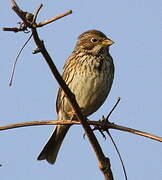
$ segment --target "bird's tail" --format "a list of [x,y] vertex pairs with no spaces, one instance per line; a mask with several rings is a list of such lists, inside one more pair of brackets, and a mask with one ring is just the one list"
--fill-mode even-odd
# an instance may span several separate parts
[[52,135],[43,149],[39,155],[37,159],[40,160],[47,160],[50,164],[54,164],[56,160],[57,156],[58,153],[65,136],[67,133],[70,127],[69,125],[57,125]]

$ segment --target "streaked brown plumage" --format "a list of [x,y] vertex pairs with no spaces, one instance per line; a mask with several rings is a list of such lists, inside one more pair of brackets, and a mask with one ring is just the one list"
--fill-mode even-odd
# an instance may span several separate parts
[[[106,35],[99,31],[95,30],[91,30],[85,32],[79,36],[76,46],[74,50],[67,60],[64,66],[64,71],[62,76],[68,86],[75,95],[77,101],[85,116],[89,116],[90,115],[99,109],[106,99],[110,91],[112,84],[114,76],[114,66],[112,58],[109,53],[109,46],[113,44],[113,41],[107,38]],[[38,157],[38,160],[42,160],[46,159],[49,163],[54,164],[59,150],[65,136],[71,125],[57,125],[52,135],[47,143]],[[76,117],[72,114],[73,110],[64,93],[60,87],[58,93],[56,107],[58,116],[58,120],[68,120]]]

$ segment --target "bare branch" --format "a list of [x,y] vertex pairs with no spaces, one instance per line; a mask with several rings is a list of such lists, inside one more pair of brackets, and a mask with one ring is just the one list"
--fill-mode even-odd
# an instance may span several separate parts
[[[114,124],[114,123],[107,122],[97,121],[88,120],[87,123],[90,125],[99,126],[105,130],[112,129],[123,131],[134,134],[138,135],[155,140],[161,142],[162,142],[162,137],[157,136],[149,133],[145,132],[130,128]],[[34,126],[45,125],[73,125],[73,124],[77,125],[81,125],[81,123],[80,122],[76,120],[72,121],[66,120],[67,121],[58,120],[60,121],[52,120],[45,120],[41,121],[36,121],[26,122],[11,124],[3,126],[0,126],[0,131],[11,129],[22,127]]]
[[[3,30],[4,31],[11,31],[15,32],[24,31],[28,28],[26,27],[30,27],[31,28],[32,26],[36,28],[38,28],[46,25],[53,22],[66,16],[72,14],[72,10],[68,10],[65,12],[59,15],[49,19],[41,22],[37,24],[36,25],[36,21],[35,23],[38,14],[40,10],[43,6],[42,3],[37,9],[35,15],[31,18],[33,18],[31,23],[29,23],[26,19],[26,17],[29,13],[21,11],[17,6],[16,8],[14,4],[13,8],[16,13],[20,13],[19,16],[19,17],[23,17],[21,19],[23,20],[23,24],[24,22],[23,26],[18,27],[20,28],[16,27],[11,27],[13,28],[8,27],[4,27]],[[23,19],[23,18],[25,18],[25,22]]]
[[68,15],[72,14],[72,10],[69,10],[57,16],[50,19],[44,21],[37,24],[36,23],[36,27],[41,27],[48,24],[53,22]]
[[122,126],[117,125],[113,123],[112,122],[110,129],[114,129],[127,132],[138,135],[146,137],[157,141],[162,142],[162,137],[157,136],[149,133],[145,132],[130,128]]

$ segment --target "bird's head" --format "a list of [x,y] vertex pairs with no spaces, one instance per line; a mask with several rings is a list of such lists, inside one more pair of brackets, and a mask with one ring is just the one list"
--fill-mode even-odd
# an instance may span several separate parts
[[81,50],[86,51],[91,53],[95,53],[95,54],[99,52],[101,49],[108,50],[108,47],[112,45],[114,43],[111,39],[107,38],[107,36],[103,33],[101,31],[95,30],[91,30],[87,31],[81,34],[78,38],[77,44],[76,45],[75,50]]

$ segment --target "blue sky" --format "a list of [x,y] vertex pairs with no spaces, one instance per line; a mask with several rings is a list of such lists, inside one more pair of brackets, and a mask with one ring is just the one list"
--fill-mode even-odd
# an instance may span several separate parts
[[[149,132],[157,135],[162,136],[162,98],[161,94],[162,90],[162,32],[162,1],[141,0],[103,1],[82,0],[56,1],[30,1],[32,0],[25,1],[19,0],[18,3],[23,9],[33,12],[41,2],[44,6],[39,16],[38,21],[44,20],[59,14],[69,9],[73,9],[73,14],[47,26],[39,29],[39,33],[59,70],[61,73],[63,64],[74,48],[77,36],[84,31],[91,29],[97,29],[102,31],[115,42],[110,50],[116,68],[113,86],[110,94],[104,105],[95,113],[89,118],[97,120],[103,115],[106,115],[116,101],[117,97],[121,96],[121,102],[111,117],[111,121],[121,125]],[[0,153],[0,165],[1,179],[6,180],[21,180],[34,179],[45,180],[58,179],[62,180],[103,179],[102,175],[99,171],[97,161],[88,140],[82,138],[84,131],[80,126],[72,127],[64,142],[55,165],[51,166],[44,161],[40,162],[36,160],[40,151],[53,130],[53,126],[37,126],[4,131],[1,132],[0,139],[1,144]],[[32,55],[32,51],[36,48],[32,39],[21,55],[18,62],[12,88],[8,86],[12,67],[15,57],[22,45],[27,39],[30,34],[18,33],[18,34],[0,31],[1,47],[0,76],[0,125],[27,121],[46,120],[51,120],[56,119],[55,100],[57,95],[58,85],[54,79],[47,65],[40,54]],[[133,180],[154,179],[158,180],[162,179],[162,155],[162,144],[158,142],[116,130],[112,130],[111,132],[121,152],[127,171],[128,179]],[[109,138],[105,141],[98,132],[96,133],[104,152],[111,160],[113,174],[116,180],[120,180],[124,179],[123,173],[119,159]],[[1,19],[1,27],[15,26],[20,19],[11,11],[9,1],[1,0],[1,9],[0,13]]]

